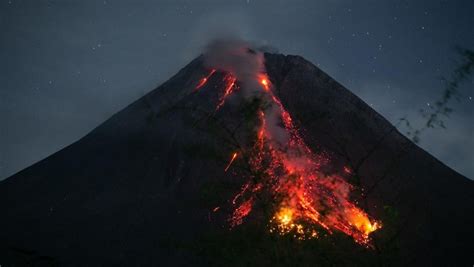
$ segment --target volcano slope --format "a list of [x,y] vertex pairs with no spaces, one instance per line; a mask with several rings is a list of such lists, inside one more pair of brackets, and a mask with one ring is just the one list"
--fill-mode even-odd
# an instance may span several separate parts
[[354,187],[349,196],[354,204],[383,226],[370,234],[370,240],[363,244],[339,230],[319,228],[317,238],[298,238],[296,229],[284,234],[270,230],[275,201],[268,192],[256,194],[251,210],[237,222],[232,220],[239,206],[233,202],[250,177],[259,178],[249,167],[249,156],[242,152],[252,143],[261,102],[256,98],[241,97],[236,91],[217,109],[229,82],[225,72],[208,68],[202,55],[194,60],[168,81],[113,116],[82,139],[0,183],[0,265],[5,266],[52,265],[66,266],[133,265],[171,266],[192,265],[260,266],[355,265],[389,266],[408,265],[473,265],[474,183],[452,170],[405,138],[386,120],[362,101],[315,66],[301,57],[264,53],[264,62],[272,93],[291,116],[292,122],[309,149],[329,159],[321,170],[322,175],[338,175]]

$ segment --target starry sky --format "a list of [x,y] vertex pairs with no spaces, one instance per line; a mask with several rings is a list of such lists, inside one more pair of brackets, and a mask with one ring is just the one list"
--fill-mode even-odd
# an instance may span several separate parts
[[[460,60],[453,47],[458,46],[474,49],[474,0],[385,0],[329,0],[325,1],[311,0],[187,0],[150,1],[140,0],[65,0],[61,1],[29,0],[0,0],[0,180],[5,178],[42,159],[79,139],[112,115],[163,82],[200,53],[207,41],[224,33],[240,37],[277,48],[280,53],[301,55],[318,66],[348,88],[394,124],[404,115],[415,125],[421,126],[423,120],[418,113],[419,109],[430,105],[440,98],[443,86],[440,76],[449,77]],[[474,84],[470,81],[461,86],[459,101],[453,101],[454,112],[446,122],[447,129],[430,130],[422,135],[420,146],[452,168],[470,178],[474,179]]]

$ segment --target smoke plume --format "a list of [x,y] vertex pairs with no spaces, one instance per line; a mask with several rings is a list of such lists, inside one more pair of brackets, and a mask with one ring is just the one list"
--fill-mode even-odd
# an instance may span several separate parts
[[[278,106],[274,104],[269,94],[262,94],[262,90],[261,79],[257,76],[260,74],[266,76],[263,51],[271,48],[262,46],[237,38],[229,37],[231,38],[222,38],[213,40],[205,47],[204,58],[204,62],[205,66],[230,73],[239,81],[241,89],[245,98],[258,97],[268,104],[265,114],[265,119],[267,123],[268,130],[271,131],[273,139],[280,146],[288,141],[288,133],[284,128],[281,121],[281,112]],[[268,84],[271,81],[267,80]]]

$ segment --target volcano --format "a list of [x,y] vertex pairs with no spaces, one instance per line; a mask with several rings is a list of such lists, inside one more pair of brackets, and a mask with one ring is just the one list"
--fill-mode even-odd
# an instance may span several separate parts
[[[446,166],[407,139],[391,124],[356,96],[303,57],[262,52],[239,44],[238,49],[224,49],[224,53],[208,53],[196,58],[169,80],[113,116],[80,140],[0,183],[0,266],[57,265],[63,266],[142,265],[161,266],[212,265],[240,266],[245,265],[352,265],[473,265],[474,183]],[[210,50],[220,49],[218,44]]]

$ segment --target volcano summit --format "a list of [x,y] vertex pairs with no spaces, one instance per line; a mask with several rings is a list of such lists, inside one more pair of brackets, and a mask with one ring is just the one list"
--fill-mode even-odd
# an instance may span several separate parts
[[20,266],[25,265],[166,265],[259,265],[432,265],[473,264],[474,183],[447,167],[404,137],[386,120],[362,101],[315,66],[301,57],[262,52],[241,41],[218,41],[209,45],[205,53],[194,60],[168,81],[113,116],[82,139],[0,183],[0,228],[0,264]]

